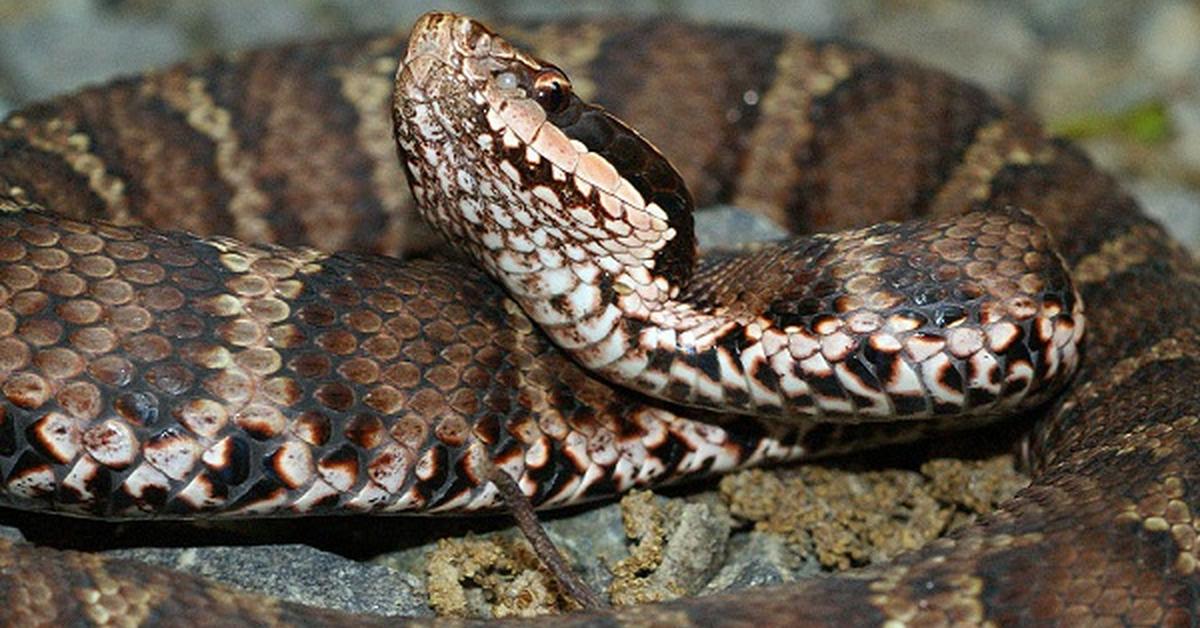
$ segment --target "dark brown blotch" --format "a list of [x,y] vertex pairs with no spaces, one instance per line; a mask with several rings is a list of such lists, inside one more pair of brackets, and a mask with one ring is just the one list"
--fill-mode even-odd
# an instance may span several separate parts
[[318,327],[326,327],[334,324],[337,320],[337,316],[335,310],[324,304],[318,303],[306,305],[297,312],[297,314],[300,320],[310,325]]

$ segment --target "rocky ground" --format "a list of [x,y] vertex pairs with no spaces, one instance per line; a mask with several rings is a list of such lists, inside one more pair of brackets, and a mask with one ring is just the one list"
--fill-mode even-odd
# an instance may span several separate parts
[[[242,2],[238,0],[1,0],[0,5],[0,113],[49,95],[204,52],[403,25],[430,8],[449,8],[491,18],[551,17],[586,12],[668,13],[698,19],[743,23],[867,41],[880,49],[922,60],[1025,102],[1057,132],[1075,138],[1105,167],[1120,176],[1146,207],[1183,241],[1200,252],[1200,2],[1184,0],[966,0],[811,0],[783,3],[729,3],[712,0],[542,2],[314,0]],[[865,470],[855,461],[769,473],[753,472],[671,492],[672,500],[640,493],[615,504],[555,517],[550,531],[581,566],[588,580],[622,601],[642,601],[798,578],[822,570],[852,567],[891,556],[961,524],[1022,486],[1010,456],[944,460],[934,445],[922,464],[875,465]],[[247,527],[96,524],[3,512],[0,520],[17,526],[30,540],[73,539],[69,545],[86,548],[136,546],[149,536],[172,550],[119,550],[303,601],[320,598],[337,607],[383,613],[515,614],[562,606],[549,583],[503,520],[327,519],[298,524],[269,521]],[[742,215],[708,223],[708,233],[741,232],[722,220],[746,221]],[[328,549],[360,559],[397,548],[371,563],[348,560]],[[198,537],[206,547],[186,547]]]

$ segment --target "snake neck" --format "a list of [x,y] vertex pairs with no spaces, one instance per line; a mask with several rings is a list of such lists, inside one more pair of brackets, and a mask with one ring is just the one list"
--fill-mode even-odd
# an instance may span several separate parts
[[425,219],[499,281],[549,337],[595,374],[654,397],[693,406],[779,417],[867,420],[989,414],[1035,403],[1060,388],[1075,368],[1083,325],[1081,306],[1044,229],[1021,210],[879,226],[843,234],[798,239],[696,269],[691,198],[680,176],[651,144],[603,110],[580,101],[560,70],[518,51],[475,21],[438,13],[419,22],[397,77],[394,108],[395,135],[417,203]]

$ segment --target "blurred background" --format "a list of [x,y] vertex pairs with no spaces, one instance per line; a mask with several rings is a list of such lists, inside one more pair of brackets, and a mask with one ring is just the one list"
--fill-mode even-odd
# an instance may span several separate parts
[[544,19],[583,14],[668,15],[695,20],[744,24],[801,32],[816,37],[857,39],[889,52],[915,58],[1015,98],[1036,111],[1055,132],[1076,138],[1107,169],[1118,174],[1149,210],[1195,251],[1200,251],[1200,0],[817,0],[742,2],[719,0],[593,0],[586,2],[515,0],[250,0],[0,0],[0,116],[26,103],[122,74],[129,74],[207,52],[240,49],[278,42],[407,27],[424,11],[436,8],[452,9],[491,19]]

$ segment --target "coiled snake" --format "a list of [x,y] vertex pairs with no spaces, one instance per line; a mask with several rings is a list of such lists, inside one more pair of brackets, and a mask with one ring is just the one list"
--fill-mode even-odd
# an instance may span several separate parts
[[[841,44],[813,44],[786,36],[663,23],[549,26],[523,33],[549,58],[595,57],[564,73],[507,46],[472,22],[437,15],[420,24],[397,84],[397,135],[421,209],[501,282],[515,301],[481,272],[457,262],[395,262],[366,253],[398,253],[404,197],[384,115],[402,37],[286,48],[152,74],[27,109],[0,128],[0,351],[0,467],[6,504],[108,517],[278,514],[331,511],[458,510],[495,506],[495,490],[477,475],[481,457],[511,472],[537,505],[553,505],[674,478],[851,446],[801,417],[829,420],[937,417],[942,423],[1044,399],[1066,380],[1078,359],[1080,303],[1047,242],[1054,239],[1088,308],[1089,340],[1078,383],[1049,410],[1034,434],[1035,482],[985,522],[869,572],[784,587],[576,617],[580,621],[876,623],[1063,620],[1186,623],[1195,621],[1196,394],[1196,263],[1070,145],[1047,138],[1022,113],[944,76]],[[0,580],[12,621],[179,619],[297,624],[368,621],[262,599],[148,567],[5,542]],[[759,208],[792,227],[822,230],[917,216],[924,221],[803,239],[701,264],[691,277],[690,196],[662,158],[633,132],[577,98],[571,90],[607,95],[672,157],[702,205],[719,199]],[[612,387],[582,372],[577,361],[642,392]],[[234,236],[201,238],[177,230]]]

